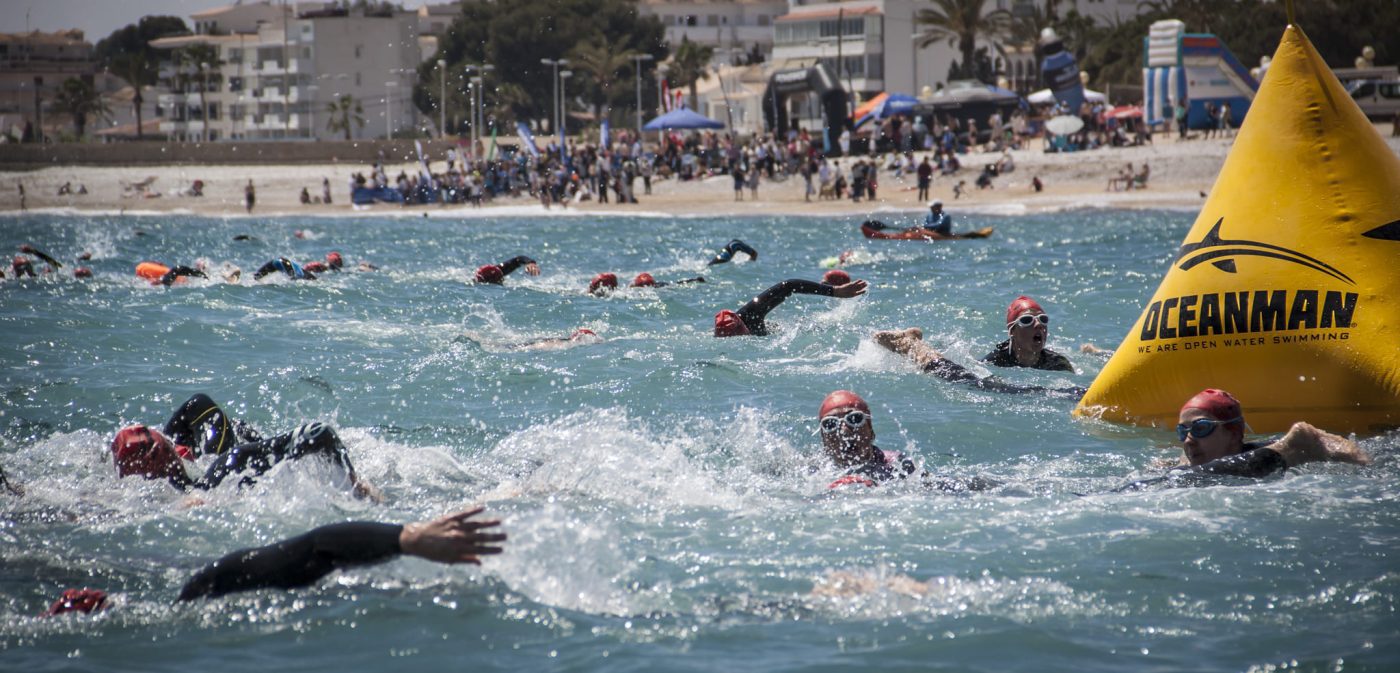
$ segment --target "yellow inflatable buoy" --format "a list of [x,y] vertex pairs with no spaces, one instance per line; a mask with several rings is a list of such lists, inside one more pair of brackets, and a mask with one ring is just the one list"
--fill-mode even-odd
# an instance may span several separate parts
[[1400,426],[1400,161],[1332,74],[1300,29],[1289,26],[1207,201],[1152,299],[1074,412],[1115,421],[1157,424],[1174,424],[1182,402],[1206,387],[1229,390],[1241,400],[1247,420],[1257,432],[1281,432],[1300,419],[1339,432],[1378,432]]

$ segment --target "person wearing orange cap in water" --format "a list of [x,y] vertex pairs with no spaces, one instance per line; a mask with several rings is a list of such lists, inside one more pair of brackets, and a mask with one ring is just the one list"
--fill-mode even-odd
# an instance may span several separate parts
[[765,336],[769,334],[766,322],[766,315],[794,294],[807,294],[839,298],[851,298],[865,294],[869,285],[863,280],[850,280],[847,274],[845,284],[835,285],[799,279],[788,279],[772,286],[743,306],[739,311],[723,310],[715,315],[714,337],[753,336]]
[[1065,356],[1047,348],[1049,316],[1035,300],[1023,295],[1012,301],[1006,312],[1006,327],[1009,338],[996,346],[994,350],[980,360],[998,367],[1024,367],[1055,371],[1074,371],[1073,366]]
[[[848,390],[838,390],[829,394],[820,405],[818,420],[824,454],[838,467],[845,470],[844,474],[829,485],[830,489],[853,485],[873,486],[898,478],[903,479],[920,472],[914,462],[901,452],[881,450],[874,442],[873,416],[867,402],[857,394]],[[925,472],[921,474],[924,485],[937,490],[955,492],[985,490],[994,486],[993,482],[980,478],[958,478],[936,477]]]
[[537,262],[531,258],[521,255],[497,264],[490,264],[479,267],[474,274],[476,283],[493,284],[502,284],[505,276],[522,267],[528,275],[537,276],[541,273]]
[[702,276],[674,281],[656,281],[650,273],[642,272],[637,275],[631,283],[630,287],[666,287],[672,285],[678,285],[694,283],[703,283],[707,280]]
[[[110,447],[118,477],[137,476],[149,479],[163,479],[182,491],[214,489],[230,476],[244,473],[239,486],[253,485],[255,476],[260,476],[282,461],[320,456],[342,469],[357,496],[378,500],[382,498],[375,488],[358,477],[345,448],[332,427],[321,423],[304,424],[290,432],[264,439],[248,425],[232,420],[208,395],[196,394],[178,408],[161,431],[139,424],[126,427],[117,433]],[[200,479],[191,479],[184,464],[202,455],[212,455],[216,458]]]
[[1180,410],[1176,431],[1183,453],[1179,464],[1165,477],[1136,481],[1121,487],[1117,491],[1137,490],[1149,485],[1164,483],[1175,485],[1206,485],[1217,482],[1219,477],[1266,477],[1309,462],[1337,462],[1366,465],[1371,462],[1370,456],[1351,440],[1321,430],[1305,422],[1296,422],[1284,436],[1271,442],[1245,442],[1244,437],[1249,430],[1240,401],[1225,390],[1205,389],[1185,402]]

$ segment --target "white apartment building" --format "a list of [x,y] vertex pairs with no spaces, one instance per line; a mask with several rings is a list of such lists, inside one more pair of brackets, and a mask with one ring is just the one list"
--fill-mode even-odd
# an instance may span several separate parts
[[[352,138],[378,138],[416,126],[419,118],[410,98],[421,54],[418,39],[419,13],[393,10],[385,12],[340,9],[333,3],[303,3],[285,6],[265,0],[204,11],[191,16],[199,34],[155,40],[151,44],[171,54],[160,66],[160,83],[168,90],[158,98],[166,114],[160,130],[175,140],[343,139],[344,133],[328,131],[328,104],[346,94],[361,104],[366,125],[362,128],[352,124]],[[217,62],[197,65],[179,57],[183,48],[199,44],[207,45],[217,52]]]
[[713,63],[717,66],[737,63],[756,46],[765,59],[769,58],[773,49],[773,25],[775,18],[788,11],[788,0],[637,0],[640,14],[656,16],[665,28],[665,37],[673,50],[685,39],[714,49]]

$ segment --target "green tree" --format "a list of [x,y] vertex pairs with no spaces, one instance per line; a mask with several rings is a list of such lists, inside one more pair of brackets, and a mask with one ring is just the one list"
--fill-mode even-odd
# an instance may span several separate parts
[[709,78],[709,65],[715,50],[711,47],[692,42],[684,36],[674,55],[668,78],[681,87],[687,87],[690,91],[690,109],[695,110],[698,105],[698,82]]
[[583,96],[591,101],[595,118],[601,120],[608,112],[617,95],[616,84],[619,74],[627,69],[634,53],[611,41],[604,35],[578,45],[570,52],[571,69],[590,76],[582,79]]
[[53,102],[54,108],[70,117],[75,127],[77,137],[82,138],[85,134],[87,123],[90,118],[110,119],[110,112],[92,84],[79,78],[70,78],[64,81]]
[[145,16],[137,23],[128,25],[115,31],[107,37],[99,41],[94,48],[94,59],[101,65],[110,68],[117,60],[141,54],[152,67],[162,59],[159,51],[149,45],[151,41],[163,37],[188,34],[191,32],[182,19],[174,16]]
[[133,100],[137,129],[137,139],[143,139],[142,118],[142,110],[144,101],[143,88],[156,82],[156,71],[144,52],[134,52],[114,59],[109,68],[112,73],[127,82],[133,89],[134,93]]
[[346,141],[352,140],[352,129],[357,127],[362,130],[367,122],[364,117],[362,104],[350,95],[346,94],[341,96],[336,100],[327,104],[327,110],[329,117],[326,128],[333,133],[343,132]]
[[1012,14],[1006,10],[998,9],[984,13],[985,0],[933,0],[934,8],[919,10],[915,18],[916,23],[924,27],[924,37],[917,42],[920,48],[942,41],[957,47],[961,53],[962,76],[976,76],[976,45],[979,38],[994,45],[1006,36],[1011,26]]
[[[208,141],[210,132],[209,83],[208,79],[210,72],[218,73],[218,67],[224,63],[219,58],[218,49],[211,44],[201,43],[195,43],[182,48],[177,53],[177,62],[181,64],[183,70],[187,68],[193,70],[194,76],[200,83],[201,97],[201,115],[203,122],[203,140]],[[219,86],[217,79],[215,85]]]
[[[664,43],[664,28],[655,16],[640,16],[635,2],[627,0],[543,0],[517,3],[481,2],[461,3],[462,13],[446,31],[432,60],[442,59],[448,62],[447,88],[466,90],[465,65],[489,63],[497,68],[488,77],[485,105],[502,115],[523,119],[550,119],[554,98],[553,69],[540,60],[566,58],[579,44],[602,39],[622,49],[653,55],[654,61],[642,65],[644,97],[655,100],[654,67],[669,54]],[[425,114],[437,112],[434,106],[440,84],[435,68],[420,68],[413,101]],[[583,77],[574,77],[567,88],[571,96],[587,89]],[[620,91],[636,81],[631,76],[615,81],[611,87]],[[454,98],[450,89],[447,99]]]

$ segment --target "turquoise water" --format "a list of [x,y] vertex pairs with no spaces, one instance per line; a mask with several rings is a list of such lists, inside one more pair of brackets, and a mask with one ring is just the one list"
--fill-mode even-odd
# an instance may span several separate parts
[[[958,228],[996,226],[992,239],[935,244],[862,240],[854,218],[604,217],[234,218],[39,215],[0,218],[0,246],[30,242],[66,261],[89,249],[95,279],[60,277],[0,283],[0,465],[28,494],[0,497],[0,668],[7,670],[556,670],[563,671],[896,670],[999,671],[1400,670],[1396,435],[1364,439],[1376,466],[1312,466],[1276,480],[1233,486],[1106,494],[1176,454],[1168,432],[1072,420],[1070,399],[988,393],[931,379],[868,341],[873,329],[916,326],[952,358],[970,365],[1000,339],[1006,303],[1020,292],[1036,296],[1052,316],[1051,346],[1069,354],[1079,373],[998,372],[1014,382],[1087,386],[1106,361],[1076,352],[1083,341],[1114,347],[1159,282],[1194,214],[1089,210],[1026,216],[959,215]],[[114,479],[107,442],[127,422],[160,423],[193,392],[205,392],[265,432],[320,418],[339,428],[360,471],[390,498],[382,507],[349,498],[315,464],[280,467],[253,490],[219,489],[194,508],[166,485]],[[347,519],[412,520],[481,501],[511,534],[506,553],[475,569],[406,560],[333,574],[312,588],[173,606],[180,585],[201,565],[227,552]],[[813,429],[822,397],[848,387],[869,399],[880,446],[906,451],[936,473],[993,476],[1008,485],[988,495],[936,496],[911,485],[833,494]],[[845,301],[797,295],[771,314],[772,338],[712,339],[712,315],[787,277],[818,278],[818,261],[848,248],[862,252],[851,273],[872,283],[868,297]],[[382,268],[308,283],[246,281],[252,270],[277,255],[316,260],[331,248]],[[198,281],[163,290],[136,280],[130,270],[143,258],[187,264],[201,258],[244,268],[243,285]],[[673,279],[704,273],[708,284],[621,292],[602,300],[581,291],[597,271]],[[96,617],[35,617],[67,586],[103,587],[120,606]],[[522,253],[540,260],[542,276],[511,275],[503,288],[469,284],[474,267]],[[520,343],[591,328],[607,341],[563,350],[520,350]],[[761,250],[760,260],[705,268],[712,250],[738,236]],[[813,593],[840,581],[859,590]]]

